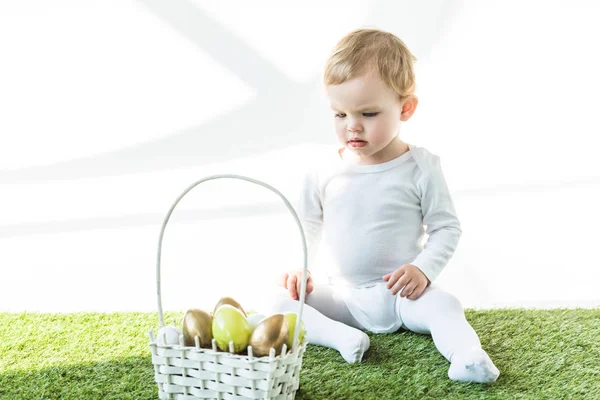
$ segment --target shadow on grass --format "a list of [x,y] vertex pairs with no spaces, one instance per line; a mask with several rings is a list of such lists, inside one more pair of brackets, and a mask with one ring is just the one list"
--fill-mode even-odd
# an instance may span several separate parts
[[154,372],[151,362],[150,356],[146,357],[133,357],[124,359],[49,367],[31,371],[17,371],[1,372],[0,377],[0,399],[23,400],[55,400],[106,399],[133,399],[131,400],[158,399],[157,387],[154,381]]

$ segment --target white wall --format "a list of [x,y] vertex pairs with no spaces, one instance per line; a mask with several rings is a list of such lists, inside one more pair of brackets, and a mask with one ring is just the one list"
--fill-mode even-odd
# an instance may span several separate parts
[[[320,85],[320,72],[329,51],[346,32],[363,25],[375,26],[399,34],[417,56],[419,110],[400,134],[406,141],[426,147],[440,156],[465,231],[458,250],[438,282],[458,295],[467,307],[530,306],[600,306],[600,265],[596,244],[600,213],[600,162],[597,153],[600,63],[596,53],[600,4],[593,1],[408,1],[254,2],[232,1],[57,1],[0,2],[0,311],[155,310],[155,257],[160,225],[173,200],[190,184],[210,174],[236,173],[267,181],[294,202],[303,170],[324,147],[334,144],[329,113]],[[300,238],[291,216],[273,193],[247,182],[222,180],[204,183],[185,197],[171,219],[163,247],[163,299],[165,308],[209,307],[222,295],[231,295],[251,304],[279,270],[302,263]]]

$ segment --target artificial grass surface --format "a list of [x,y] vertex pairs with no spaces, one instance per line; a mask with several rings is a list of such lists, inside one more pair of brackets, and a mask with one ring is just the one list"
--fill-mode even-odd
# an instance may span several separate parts
[[[449,364],[437,351],[430,337],[405,331],[383,335],[371,335],[371,347],[361,364],[347,365],[337,351],[310,345],[304,357],[299,390],[295,399],[379,399],[600,399],[600,309],[567,309],[545,310],[500,309],[479,311],[467,310],[466,317],[479,335],[483,346],[502,373],[497,382],[485,385],[453,382],[446,377]],[[0,313],[0,399],[48,400],[53,399],[158,399],[146,331],[157,326],[157,313],[88,313],[62,314]],[[179,319],[183,313],[166,313],[166,320]]]

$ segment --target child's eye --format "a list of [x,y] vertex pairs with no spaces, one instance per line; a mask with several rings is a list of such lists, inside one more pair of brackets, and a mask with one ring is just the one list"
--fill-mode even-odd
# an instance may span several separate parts
[[374,117],[380,113],[378,112],[370,112],[368,113],[363,113],[363,116],[368,117]]
[[347,115],[343,113],[336,113],[334,116],[334,117],[339,118],[343,118]]

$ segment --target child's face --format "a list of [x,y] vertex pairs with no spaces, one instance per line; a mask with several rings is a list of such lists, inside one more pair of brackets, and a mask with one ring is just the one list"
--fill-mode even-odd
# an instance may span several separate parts
[[[404,150],[405,146],[398,137],[399,124],[401,120],[407,120],[410,115],[403,115],[403,105],[400,101],[397,94],[383,82],[377,72],[370,72],[337,85],[327,86],[326,90],[334,115],[334,124],[338,140],[344,147],[344,152],[348,149],[353,160],[359,164],[375,164],[388,161],[400,155]],[[355,142],[351,140],[359,138],[360,142]]]

